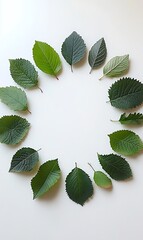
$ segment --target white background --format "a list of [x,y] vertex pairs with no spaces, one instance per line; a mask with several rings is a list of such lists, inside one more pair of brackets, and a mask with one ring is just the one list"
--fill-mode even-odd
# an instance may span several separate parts
[[[92,239],[101,240],[128,240],[143,239],[143,163],[142,154],[134,157],[127,158],[133,170],[134,179],[125,183],[113,181],[113,191],[109,192],[94,186],[95,190],[94,196],[83,207],[71,201],[66,194],[64,181],[68,173],[74,168],[75,162],[92,177],[94,173],[87,163],[90,162],[97,170],[101,169],[97,157],[97,153],[104,154],[112,153],[107,135],[111,132],[125,128],[118,123],[112,123],[110,119],[118,119],[122,111],[114,109],[108,102],[108,89],[115,80],[106,78],[101,81],[97,80],[102,74],[102,68],[94,71],[89,76],[89,66],[87,61],[74,68],[74,73],[71,73],[70,68],[61,55],[60,51],[63,40],[75,30],[82,36],[86,43],[88,50],[99,38],[104,37],[107,45],[108,52],[107,61],[116,55],[130,54],[130,70],[126,76],[134,77],[143,82],[143,0],[121,0],[48,0],[0,0],[0,86],[16,85],[10,76],[8,59],[23,57],[34,63],[32,57],[32,48],[35,40],[45,41],[54,47],[61,57],[63,64],[63,70],[59,77],[59,81],[39,71],[39,81],[44,93],[42,94],[38,89],[26,91],[29,103],[29,108],[33,114],[19,114],[26,117],[31,124],[31,128],[27,137],[19,146],[13,147],[0,144],[0,187],[1,191],[0,202],[0,239],[7,240],[36,240],[40,239],[47,240],[88,240]],[[40,164],[48,160],[58,158],[62,173],[62,179],[59,185],[41,199],[33,201],[30,182],[36,171],[29,174],[20,174],[8,173],[12,156],[20,148],[25,146],[37,149],[42,148],[40,152]],[[1,102],[0,109],[0,116],[16,114]],[[132,129],[143,139],[143,131],[141,127]]]

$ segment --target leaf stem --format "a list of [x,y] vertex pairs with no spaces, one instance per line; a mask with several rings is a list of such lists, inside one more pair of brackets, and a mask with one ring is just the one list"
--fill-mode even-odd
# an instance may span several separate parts
[[27,111],[31,114],[32,114],[30,110],[28,108]]
[[41,148],[36,151],[38,152],[42,150],[43,149]]
[[71,71],[73,74],[73,65],[71,65]]
[[118,120],[114,120],[110,119],[111,122],[120,122]]
[[55,75],[56,79],[58,80],[60,79],[56,76],[58,75]]
[[89,73],[90,75],[92,71],[92,70],[92,67]]
[[104,76],[104,75],[100,77],[99,80],[101,80]]
[[77,163],[75,161],[75,166],[77,169]]
[[90,167],[91,167],[94,172],[95,172],[95,170],[91,164],[89,163],[88,163]]
[[39,86],[37,87],[41,92],[42,94],[43,92],[43,91]]

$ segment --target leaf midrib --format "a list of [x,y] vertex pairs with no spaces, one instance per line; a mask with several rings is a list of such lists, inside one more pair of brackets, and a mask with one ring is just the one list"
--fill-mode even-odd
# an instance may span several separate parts
[[27,72],[22,69],[22,65],[17,66],[17,63],[15,66],[19,72],[20,72],[26,76],[26,78],[30,79],[30,80],[32,83],[35,82],[37,81],[33,80],[34,78],[32,76],[30,77]]
[[[110,164],[106,163],[107,166],[109,166],[109,165],[113,167],[113,168],[118,170],[118,172],[122,174],[123,172],[119,170],[121,169],[117,167],[110,162]],[[115,162],[117,163],[118,161],[118,163],[121,162],[119,160]]]
[[[38,197],[37,196],[45,184],[47,180],[48,177],[54,169],[57,164],[56,162],[53,167],[51,169],[47,177],[46,178],[46,179],[42,185],[42,186],[38,192],[37,192],[35,196],[34,194],[34,197]],[[55,182],[56,184],[57,180],[57,178]],[[45,194],[45,191],[44,192]],[[41,194],[40,193],[40,195],[41,195]]]
[[115,65],[112,69],[105,73],[106,75],[112,71],[125,60],[126,57],[127,59],[127,56],[123,58],[120,62]]
[[[133,143],[128,141],[128,138],[130,141],[130,136],[128,136],[124,137],[124,138],[120,140],[119,139],[120,143],[124,144],[125,141],[127,141],[127,144],[132,145],[133,145]],[[118,138],[116,137],[114,137],[114,140],[118,141]],[[135,146],[137,147],[141,145],[137,144]],[[143,148],[143,144],[142,142],[142,146]],[[141,149],[140,146],[139,149]],[[135,134],[134,136],[136,136]],[[119,143],[118,144],[119,146]]]
[[120,99],[124,97],[129,96],[134,94],[141,93],[143,91],[141,90],[134,92],[126,94],[127,95],[123,95],[119,97],[112,99],[114,100],[111,99],[110,101],[112,102]]
[[91,68],[93,69],[96,61],[99,54],[99,53],[101,46],[103,40],[102,40],[98,49],[98,53],[97,54],[94,58],[93,64],[92,64]]
[[38,43],[38,46],[42,52],[44,56],[46,59],[46,60],[48,63],[52,71],[54,76],[56,76],[56,74],[53,68],[50,63],[50,61],[48,61],[48,59],[43,50],[39,45]]
[[[17,102],[23,106],[26,111],[27,108],[27,104],[26,106],[22,103],[20,101],[16,101],[13,97],[6,93],[6,95],[12,99],[17,103]],[[6,92],[2,90],[4,94]],[[8,105],[9,105],[9,104],[8,103]]]
[[[18,166],[24,161],[25,161],[30,157],[36,153],[38,152],[36,151],[32,153],[25,158],[17,164],[15,164],[17,165],[10,169],[12,170],[16,168]],[[15,161],[15,160],[14,159],[14,161]]]

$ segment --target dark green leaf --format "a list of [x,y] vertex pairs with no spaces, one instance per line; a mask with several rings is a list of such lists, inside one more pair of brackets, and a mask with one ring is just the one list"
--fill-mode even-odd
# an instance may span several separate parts
[[38,41],[35,41],[35,43],[33,49],[33,56],[35,63],[39,69],[48,74],[55,76],[57,78],[58,73],[61,71],[62,67],[61,61],[59,56],[57,52],[49,45],[46,43]]
[[1,118],[0,119],[0,141],[1,143],[10,144],[14,145],[17,144],[22,141],[23,138],[25,137],[29,130],[30,125],[27,120],[19,116],[14,116],[10,115],[12,116],[4,116]]
[[112,183],[111,179],[107,177],[107,175],[100,171],[95,171],[94,174],[94,180],[97,185],[102,188],[109,189],[113,188],[112,187]]
[[40,166],[39,170],[35,177],[32,179],[31,184],[33,192],[33,199],[38,198],[45,194],[46,193],[57,183],[61,176],[61,172],[58,163],[58,159],[54,159],[56,160],[52,160],[48,161]]
[[93,68],[97,68],[102,65],[105,61],[107,55],[107,51],[105,42],[104,38],[102,38],[99,40],[94,44],[89,52],[88,60],[90,67],[91,65],[91,69],[90,73],[91,72]]
[[128,130],[118,130],[120,131],[113,132],[113,133],[109,135],[110,140],[110,144],[113,150],[118,153],[122,154],[126,156],[133,155],[143,150],[143,143],[139,136],[133,132]]
[[143,84],[140,82],[134,79],[128,78],[122,78],[114,83],[109,90],[109,98],[112,106],[122,109],[130,109],[138,106],[143,103]]
[[85,201],[93,195],[93,188],[92,183],[89,177],[82,169],[75,167],[69,174],[66,179],[66,190],[68,195],[70,199],[79,204],[82,205],[86,202]]
[[128,71],[129,67],[129,55],[125,55],[123,56],[117,56],[113,58],[107,63],[103,69],[103,72],[104,76],[113,77],[117,77],[122,75]]
[[15,87],[12,86],[8,87],[1,87],[0,90],[0,98],[3,103],[7,105],[9,105],[7,106],[13,110],[18,111],[28,111],[27,100],[27,98],[25,92],[21,90],[22,89]]
[[31,148],[21,148],[23,149],[18,150],[14,156],[13,157],[11,163],[10,170],[8,171],[13,172],[18,172],[31,171],[36,165],[39,160],[39,155],[37,151]]
[[127,113],[123,113],[120,117],[119,121],[121,124],[134,125],[138,125],[143,124],[143,114],[141,113],[131,113],[127,115],[125,114]]
[[24,88],[29,89],[38,85],[38,74],[34,67],[31,63],[30,61],[21,58],[19,59],[10,59],[10,69],[11,75],[13,79],[16,83]]
[[84,42],[84,41],[81,36],[74,31],[69,37],[65,39],[64,43],[62,45],[62,54],[65,59],[71,66],[75,64],[81,60],[84,56],[86,52],[86,46]]
[[99,155],[98,153],[98,158],[102,167],[111,177],[112,178],[119,181],[120,180],[125,180],[132,177],[132,172],[130,167],[128,163],[125,159],[120,156],[114,154],[104,155]]

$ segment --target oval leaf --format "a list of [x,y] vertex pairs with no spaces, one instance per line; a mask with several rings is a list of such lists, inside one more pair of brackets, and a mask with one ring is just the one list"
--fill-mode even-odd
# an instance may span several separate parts
[[0,90],[0,97],[1,101],[5,104],[11,109],[17,111],[29,111],[28,108],[27,102],[27,98],[25,92],[21,90],[22,89],[15,87],[12,86],[8,87],[1,87]]
[[110,144],[113,150],[118,153],[122,154],[126,156],[133,155],[143,150],[143,143],[139,136],[133,132],[128,130],[118,130],[120,131],[113,132],[113,133],[109,135],[110,140]]
[[140,82],[134,79],[128,78],[122,78],[114,83],[109,90],[109,98],[112,106],[113,106],[120,109],[130,109],[138,106],[143,103],[143,84]]
[[71,70],[73,65],[79,62],[85,56],[86,50],[86,46],[84,42],[84,41],[81,36],[74,31],[68,38],[66,38],[62,45],[62,54],[66,61],[71,65]]
[[13,172],[20,172],[31,171],[36,165],[39,160],[39,155],[37,151],[31,148],[23,148],[19,150],[18,150],[14,156],[13,157],[11,163],[10,170],[8,171]]
[[114,154],[104,155],[99,155],[98,153],[98,158],[102,167],[110,176],[112,178],[119,181],[121,180],[125,180],[132,177],[132,172],[130,167],[128,163],[125,159],[120,156]]
[[14,145],[17,144],[22,141],[23,138],[25,137],[29,130],[30,125],[27,120],[19,116],[14,116],[10,115],[12,116],[4,116],[1,118],[0,119],[0,141],[1,143],[10,144]]
[[122,75],[128,71],[129,67],[129,55],[126,55],[122,56],[117,56],[113,58],[104,66],[103,71],[104,76],[113,77],[121,76]]
[[45,194],[46,193],[57,183],[61,176],[61,172],[58,163],[58,159],[54,159],[56,160],[52,160],[48,161],[40,166],[39,170],[35,177],[32,179],[31,184],[33,192],[33,199],[38,198]]
[[143,114],[141,113],[131,113],[127,115],[125,114],[127,113],[123,113],[120,117],[119,121],[121,124],[132,125],[139,125],[143,124]]
[[111,179],[107,177],[107,175],[100,171],[95,171],[94,174],[94,180],[97,185],[102,188],[109,189],[113,188],[112,187],[112,183]]
[[91,197],[93,194],[93,188],[92,183],[89,177],[82,169],[75,167],[69,174],[66,179],[66,190],[68,195],[70,199],[79,204],[83,206],[83,205],[87,199]]
[[62,68],[62,66],[60,58],[58,54],[51,46],[46,43],[38,41],[35,41],[35,43],[33,49],[33,56],[36,66],[41,70],[46,73],[55,76],[58,80],[57,76],[60,71]]
[[32,65],[30,61],[21,58],[19,59],[10,59],[10,69],[11,75],[13,79],[16,83],[24,88],[29,89],[38,85],[38,75],[37,71],[36,71],[34,66]]
[[102,65],[105,61],[107,55],[107,51],[105,42],[104,38],[102,38],[99,40],[94,44],[89,52],[88,60],[90,67],[91,65],[91,69],[90,74],[93,68],[97,68]]

